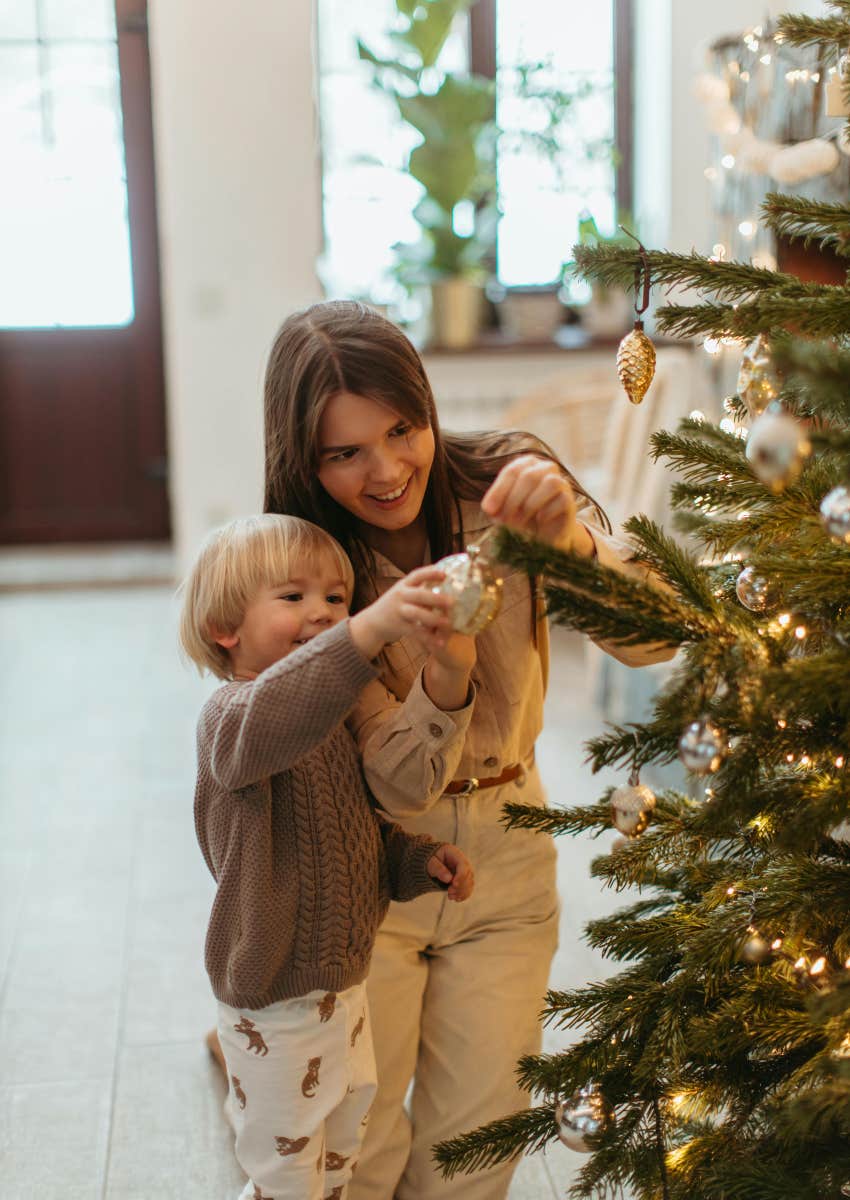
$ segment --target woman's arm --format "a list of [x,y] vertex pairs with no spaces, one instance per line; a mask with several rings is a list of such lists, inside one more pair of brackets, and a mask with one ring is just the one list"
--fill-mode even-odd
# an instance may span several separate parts
[[428,695],[423,675],[427,670],[427,663],[415,680],[406,699],[402,701],[378,680],[369,683],[361,692],[347,722],[357,742],[367,783],[381,807],[397,819],[419,814],[431,807],[454,777],[461,756],[475,701],[475,686],[468,684],[467,702],[460,708],[449,711],[440,708]]

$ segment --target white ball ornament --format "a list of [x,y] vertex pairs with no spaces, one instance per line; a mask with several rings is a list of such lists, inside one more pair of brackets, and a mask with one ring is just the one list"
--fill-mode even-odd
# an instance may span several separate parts
[[745,453],[757,477],[775,493],[780,492],[798,477],[804,461],[811,451],[811,445],[801,425],[777,404],[773,402],[754,422],[747,438]]
[[605,1132],[614,1121],[614,1115],[597,1084],[591,1083],[584,1087],[577,1089],[569,1099],[558,1104],[555,1111],[555,1120],[559,1138],[568,1148],[581,1153],[591,1153],[595,1147],[591,1144],[589,1140]]
[[686,768],[696,774],[703,775],[716,771],[722,762],[726,747],[726,741],[722,732],[713,722],[707,719],[701,719],[690,723],[683,732],[678,743],[679,756]]
[[746,938],[742,943],[739,950],[739,958],[744,962],[751,965],[757,965],[765,963],[771,957],[771,946],[756,930],[749,930]]
[[648,814],[656,807],[656,796],[650,788],[640,783],[635,776],[631,776],[629,784],[616,788],[611,795],[610,802],[613,824],[622,833],[628,836],[635,836],[646,828]]
[[826,494],[821,502],[820,509],[821,520],[824,527],[833,539],[850,545],[850,487],[839,485]]
[[840,161],[839,154],[833,142],[818,137],[784,147],[771,158],[769,172],[775,181],[785,184],[795,184],[833,171]]

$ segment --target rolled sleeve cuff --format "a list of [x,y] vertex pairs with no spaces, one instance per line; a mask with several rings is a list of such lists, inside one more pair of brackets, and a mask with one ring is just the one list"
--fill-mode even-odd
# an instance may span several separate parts
[[437,707],[428,696],[424,686],[424,666],[417,676],[405,701],[405,707],[410,720],[411,728],[420,739],[433,750],[440,750],[460,735],[465,735],[471,720],[477,692],[474,684],[470,681],[467,703],[464,707],[447,712]]

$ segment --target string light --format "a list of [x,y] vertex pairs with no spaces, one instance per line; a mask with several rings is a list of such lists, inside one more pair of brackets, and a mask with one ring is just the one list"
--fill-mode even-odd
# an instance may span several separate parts
[[771,949],[775,951],[781,948],[782,944],[782,938],[776,938],[771,944]]
[[807,633],[806,626],[800,625],[795,628],[794,632],[794,636],[799,640],[805,639]]
[[777,720],[777,724],[778,728],[784,730],[787,726],[787,721],[781,718]]
[[734,155],[730,154],[725,154],[721,159],[721,165],[728,170],[732,169],[735,165],[736,160]]
[[834,762],[835,766],[840,769],[844,766],[844,755],[837,757]]
[[823,973],[828,961],[822,956],[815,961],[809,969],[809,974],[814,976]]
[[721,349],[720,343],[718,339],[710,337],[704,339],[703,345],[706,352],[711,355],[716,355],[720,353]]
[[732,897],[736,895],[736,890],[734,886],[731,886],[726,889],[727,896]]
[[791,614],[787,613],[783,613],[778,616],[777,620],[779,625],[785,630],[790,624],[792,619]]

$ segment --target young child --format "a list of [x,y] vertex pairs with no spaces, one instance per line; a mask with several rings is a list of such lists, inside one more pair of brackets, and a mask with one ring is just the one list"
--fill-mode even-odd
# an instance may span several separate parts
[[[466,900],[474,882],[470,863],[456,847],[406,833],[377,813],[366,789],[353,739],[343,723],[363,687],[379,675],[373,660],[388,643],[413,635],[431,649],[446,646],[449,602],[430,590],[441,573],[430,566],[411,573],[372,604],[348,618],[354,576],[348,558],[330,535],[298,517],[267,515],[236,520],[208,537],[185,583],[180,638],[188,657],[226,682],[205,703],[199,722],[195,821],[198,840],[217,887],[206,938],[205,963],[218,1004],[218,1031],[230,1081],[237,1156],[249,1178],[243,1200],[341,1200],[354,1170],[377,1083],[364,982],[377,929],[391,899],[408,900],[445,885],[449,900]],[[469,690],[469,668],[459,664],[450,682],[454,690]]]

